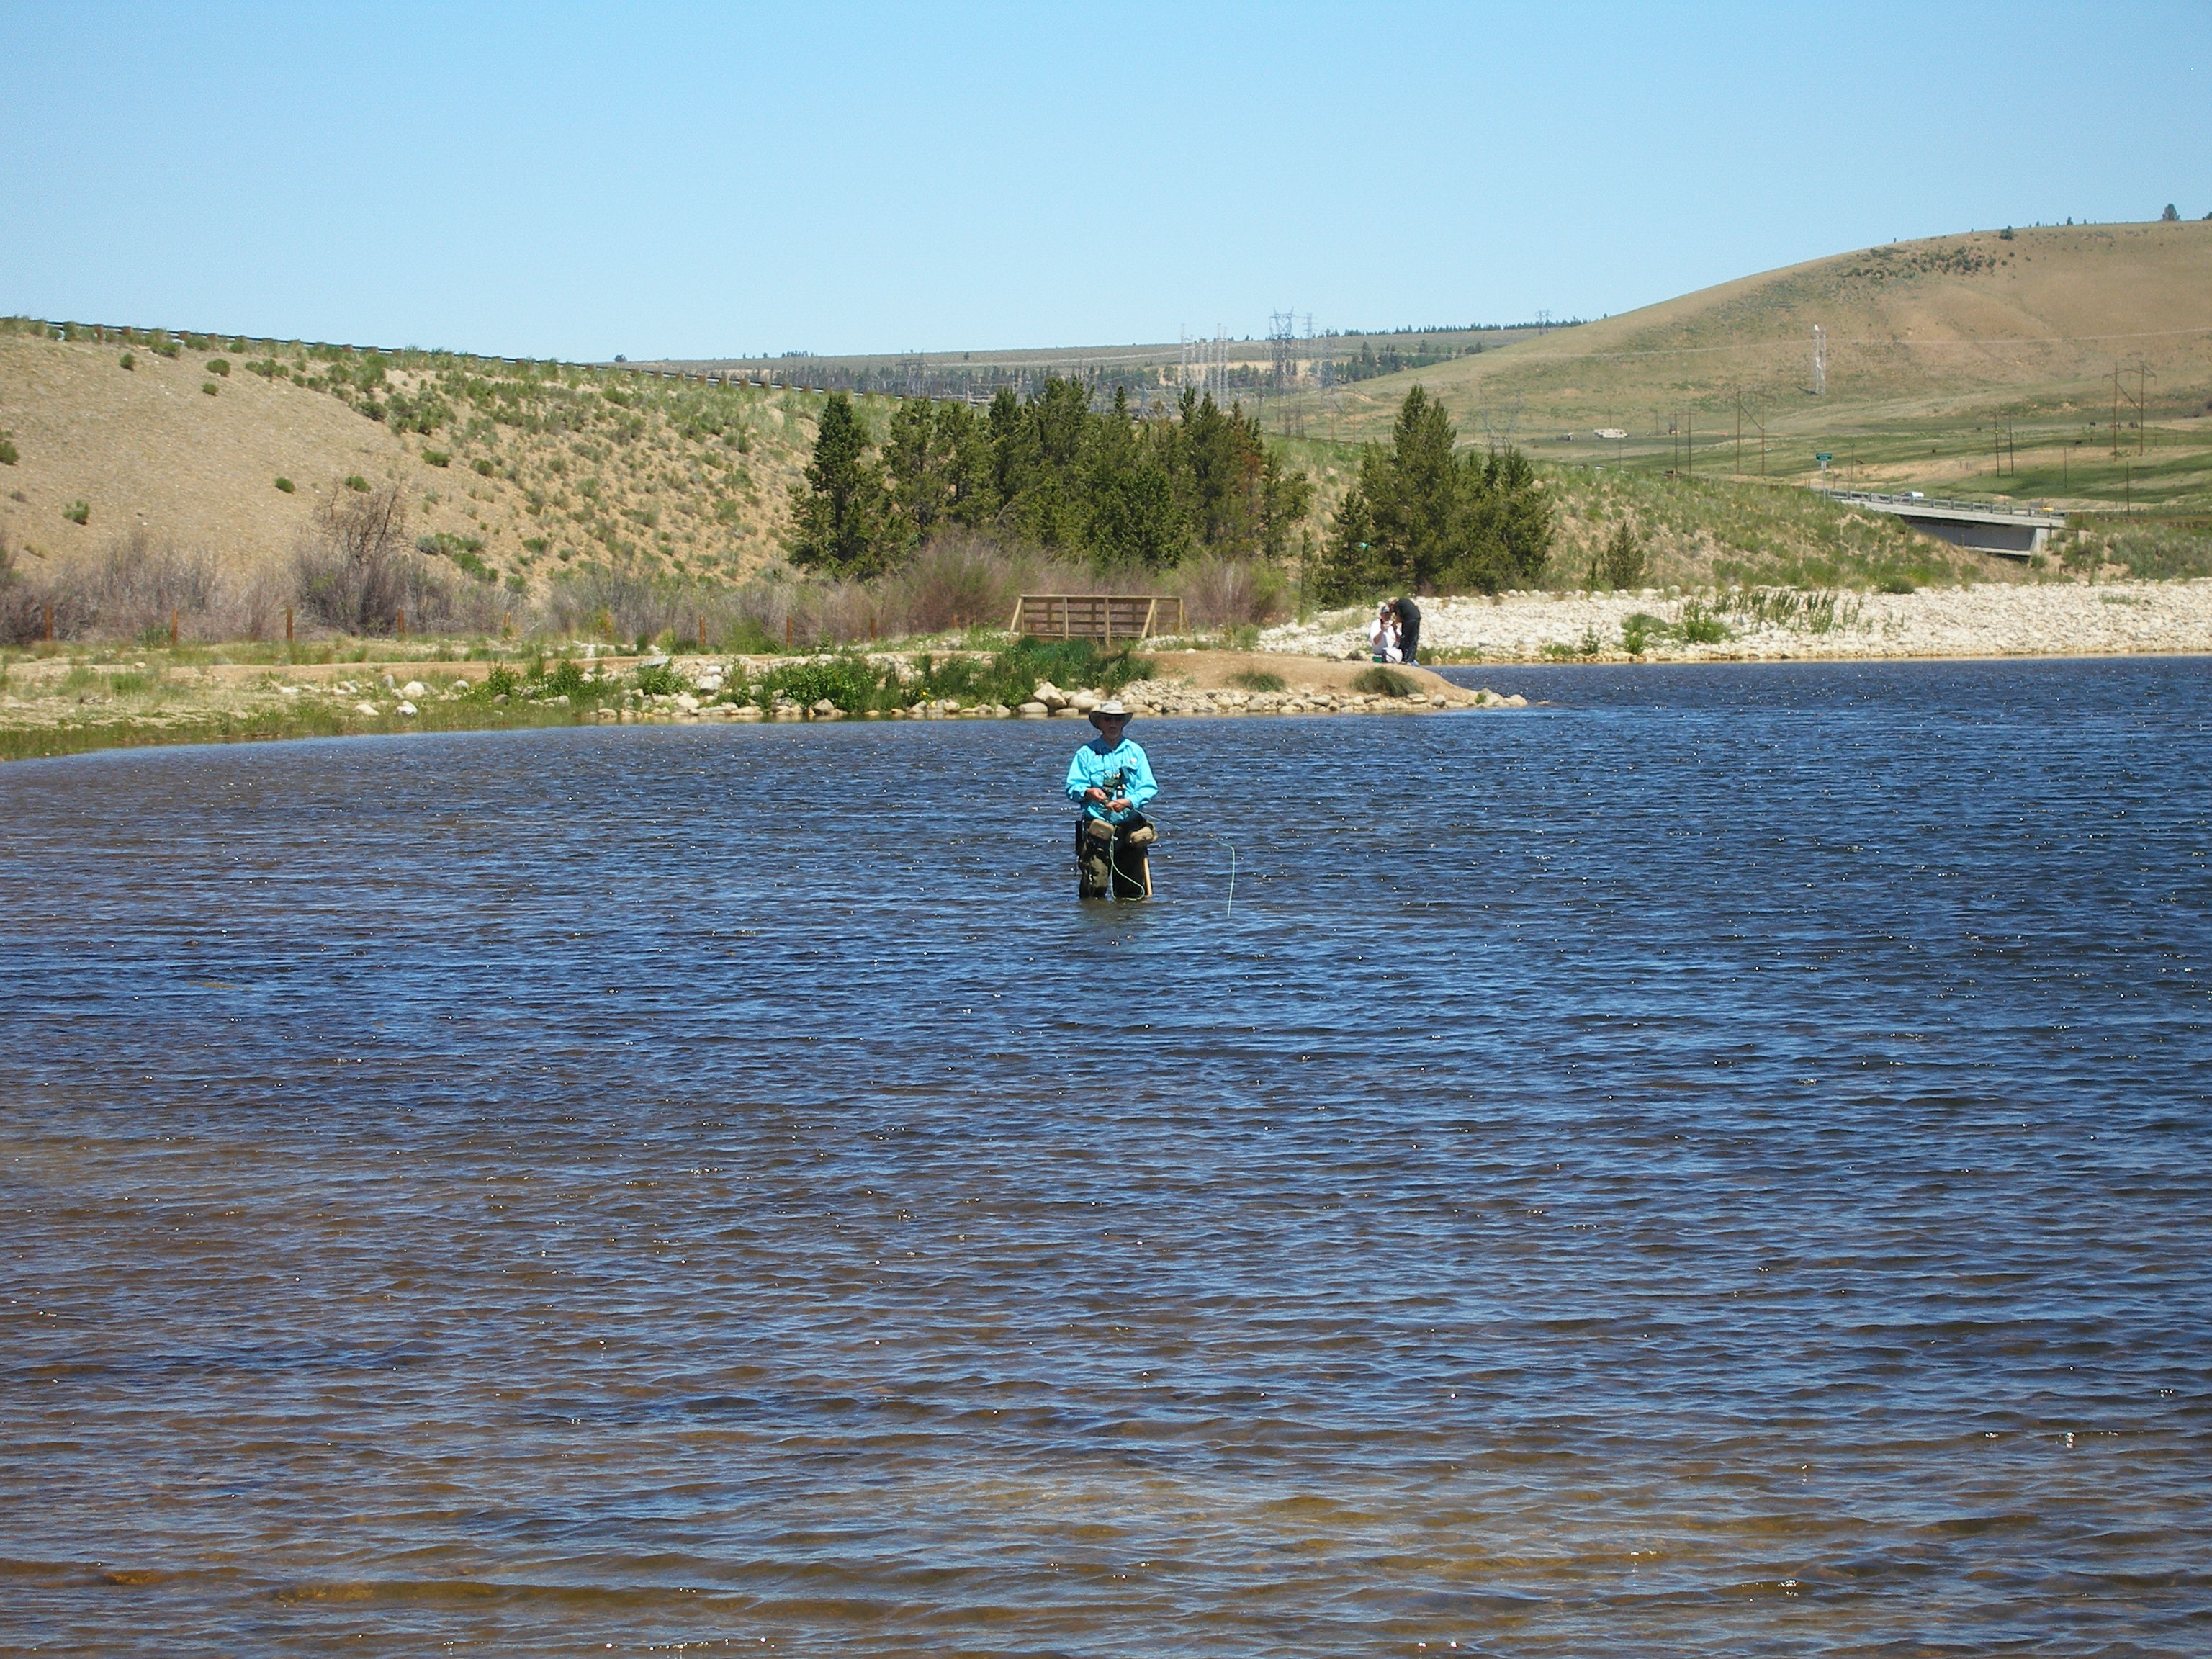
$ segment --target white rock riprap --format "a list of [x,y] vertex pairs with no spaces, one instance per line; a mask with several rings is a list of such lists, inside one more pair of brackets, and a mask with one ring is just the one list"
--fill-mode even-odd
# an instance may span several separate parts
[[[1623,629],[1639,613],[1677,629],[1689,605],[1698,605],[1729,630],[1725,641],[1693,644],[1659,630],[1647,635],[1642,657],[1648,660],[1760,660],[2212,653],[2212,580],[2161,582],[1991,584],[1905,593],[1770,598],[1763,607],[1729,597],[1660,592],[1554,595],[1531,592],[1422,601],[1421,647],[1490,661],[1630,660]],[[1265,631],[1259,645],[1265,651],[1340,657],[1366,648],[1366,612],[1348,611]]]

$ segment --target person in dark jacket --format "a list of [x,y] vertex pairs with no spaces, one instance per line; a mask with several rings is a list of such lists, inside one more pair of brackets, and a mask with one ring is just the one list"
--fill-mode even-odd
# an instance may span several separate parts
[[1398,617],[1400,628],[1400,645],[1402,662],[1409,665],[1416,665],[1421,612],[1410,594],[1395,600],[1391,607]]

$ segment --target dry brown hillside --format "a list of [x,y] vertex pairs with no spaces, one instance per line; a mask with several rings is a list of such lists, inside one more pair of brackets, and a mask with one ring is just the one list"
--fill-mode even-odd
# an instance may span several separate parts
[[[1423,371],[1363,383],[1343,395],[1346,435],[1381,430],[1410,382],[1418,378],[1472,431],[1517,421],[1521,437],[1542,437],[1550,427],[1620,427],[1640,432],[1684,405],[1731,406],[1737,387],[1766,391],[1777,421],[1825,423],[1964,412],[1978,407],[2091,406],[2108,392],[2112,366],[2145,364],[2151,416],[2197,411],[2212,394],[2212,222],[2189,222],[1991,231],[1892,244],[1771,271]],[[1824,327],[1829,342],[1826,398],[1809,396],[1812,328]]]
[[551,574],[581,561],[638,571],[734,576],[771,561],[791,483],[811,444],[813,399],[799,394],[647,379],[619,372],[419,354],[380,354],[266,342],[160,336],[55,338],[46,325],[20,323],[0,336],[0,430],[17,459],[0,470],[0,528],[29,567],[96,554],[131,531],[186,549],[212,552],[236,574],[281,564],[323,505],[358,481],[402,488],[410,532],[478,580],[539,592]]

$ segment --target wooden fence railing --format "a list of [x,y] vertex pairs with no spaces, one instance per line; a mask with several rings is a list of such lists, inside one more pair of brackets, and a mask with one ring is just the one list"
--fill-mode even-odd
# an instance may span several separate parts
[[1183,603],[1179,596],[1080,594],[1024,594],[1019,597],[1009,625],[1010,633],[1054,639],[1089,638],[1106,641],[1120,639],[1143,639],[1157,634],[1184,632]]

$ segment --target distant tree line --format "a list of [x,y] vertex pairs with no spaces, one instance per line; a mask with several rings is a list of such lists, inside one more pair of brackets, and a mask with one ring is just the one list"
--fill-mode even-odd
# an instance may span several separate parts
[[1553,511],[1532,465],[1516,447],[1486,455],[1455,452],[1456,433],[1442,405],[1416,385],[1402,403],[1389,446],[1369,444],[1362,453],[1358,480],[1335,514],[1319,568],[1310,585],[1315,597],[1328,603],[1389,592],[1496,592],[1535,580],[1548,559],[1557,533]]
[[1386,344],[1378,352],[1370,342],[1363,341],[1358,356],[1331,359],[1331,374],[1338,382],[1355,382],[1407,370],[1423,368],[1482,352],[1486,347],[1480,341],[1463,346],[1437,344],[1425,339],[1416,345]]
[[864,578],[888,572],[940,531],[956,526],[1005,532],[1042,549],[1085,556],[1098,566],[1162,569],[1195,552],[1279,559],[1311,505],[1311,484],[1303,471],[1285,467],[1264,444],[1257,419],[1186,388],[1171,412],[1139,416],[1119,388],[1109,410],[1093,410],[1086,384],[1054,376],[1026,399],[1003,387],[983,412],[964,404],[908,398],[899,405],[879,446],[843,392],[827,398],[803,485],[793,485],[789,550],[799,566],[839,577]]

